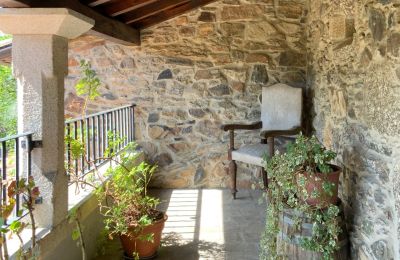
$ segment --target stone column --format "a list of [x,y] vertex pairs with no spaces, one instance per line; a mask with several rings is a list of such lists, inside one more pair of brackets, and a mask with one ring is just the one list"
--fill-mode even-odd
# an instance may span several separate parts
[[34,132],[33,140],[42,140],[42,148],[35,148],[32,153],[32,169],[33,175],[40,189],[44,204],[37,205],[35,212],[37,222],[40,227],[54,227],[66,217],[68,206],[68,181],[64,168],[64,79],[68,71],[68,39],[74,38],[88,31],[94,24],[93,20],[74,11],[63,8],[34,8],[12,9],[2,8],[0,12],[0,31],[13,35],[12,54],[13,72],[18,84],[18,133]]

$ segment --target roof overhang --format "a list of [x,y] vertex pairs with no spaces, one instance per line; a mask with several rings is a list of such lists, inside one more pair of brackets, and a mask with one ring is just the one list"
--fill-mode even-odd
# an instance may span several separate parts
[[0,0],[0,7],[9,8],[67,8],[82,14],[94,20],[95,22],[94,26],[88,34],[96,35],[111,41],[126,45],[140,45],[140,30],[170,19],[196,8],[210,3],[216,0],[80,0],[82,1],[74,0]]

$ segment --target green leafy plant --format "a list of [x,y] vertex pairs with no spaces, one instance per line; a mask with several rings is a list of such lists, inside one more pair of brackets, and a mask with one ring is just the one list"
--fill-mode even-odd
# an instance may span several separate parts
[[[85,60],[80,60],[81,77],[75,86],[75,90],[78,96],[84,97],[84,103],[81,114],[82,118],[86,116],[87,105],[90,100],[94,100],[100,96],[99,89],[101,82],[97,75],[96,71],[92,67],[90,62]],[[71,154],[71,159],[75,159],[84,158],[86,165],[92,165],[95,170],[97,170],[97,166],[96,161],[90,161],[85,153],[86,149],[86,143],[75,138],[72,134],[65,136],[65,143]],[[68,218],[69,223],[76,225],[72,232],[71,236],[74,241],[76,241],[81,250],[83,260],[87,260],[86,249],[86,245],[84,240],[83,231],[84,228],[81,223],[77,207],[69,211]],[[94,189],[96,184],[85,181],[88,177],[85,179],[78,175],[78,173],[73,170],[71,161],[67,161],[65,167],[67,173],[70,177],[70,182],[76,184],[78,194],[80,184],[92,186]],[[87,133],[78,131],[78,136],[85,136]]]
[[86,251],[86,245],[83,236],[83,230],[84,228],[81,223],[79,216],[78,208],[74,208],[69,211],[68,216],[68,220],[70,224],[74,224],[75,228],[73,229],[71,237],[72,237],[72,240],[77,242],[77,246],[81,248],[82,258],[84,260],[88,259],[87,258]]
[[[139,159],[142,155],[137,152],[137,147],[135,143],[128,144],[122,152],[116,153],[118,147],[124,143],[124,139],[119,137],[117,133],[108,132],[107,137],[108,146],[104,152],[104,156],[91,161],[87,158],[85,143],[75,138],[71,135],[65,137],[66,147],[69,147],[72,160],[84,158],[86,164],[92,166],[93,171],[92,178],[75,176],[69,164],[65,168],[70,172],[71,180],[78,187],[83,184],[94,188],[97,196],[100,208],[100,212],[105,218],[105,228],[108,238],[112,239],[114,236],[127,235],[127,236],[138,235],[140,239],[147,241],[153,241],[153,234],[143,235],[139,235],[144,228],[159,219],[164,215],[155,209],[160,201],[148,195],[147,191],[147,187],[157,167],[144,162],[139,163]],[[75,86],[77,95],[85,97],[82,113],[83,118],[86,114],[86,110],[88,101],[96,99],[99,95],[98,89],[101,83],[96,73],[92,68],[89,62],[83,60],[79,63],[82,71],[82,77]],[[86,259],[85,246],[83,235],[83,227],[80,222],[78,211],[71,211],[69,217],[70,223],[75,223],[75,227],[72,233],[72,238],[77,241],[79,246],[81,247],[83,259]],[[111,161],[113,165],[109,167],[104,174],[100,173],[96,163],[100,160]],[[84,132],[77,135],[86,135]],[[137,254],[133,257],[139,258]]]
[[147,195],[147,187],[156,168],[156,167],[145,162],[141,162],[138,166],[134,164],[139,160],[140,153],[136,153],[136,144],[130,144],[125,150],[118,155],[118,159],[119,163],[114,167],[108,169],[105,176],[109,179],[104,186],[99,187],[96,192],[100,202],[106,202],[110,201],[113,203],[101,203],[101,211],[105,218],[106,229],[109,233],[110,239],[115,235],[127,235],[131,234],[130,230],[134,229],[134,233],[138,234],[146,226],[150,225],[153,221],[163,216],[155,209],[159,202],[159,200]]
[[[264,158],[265,166],[270,180],[268,190],[265,194],[268,204],[266,212],[266,223],[264,232],[261,242],[263,250],[261,250],[260,259],[281,259],[283,257],[277,244],[277,235],[281,231],[280,220],[284,210],[289,208],[301,213],[313,223],[312,237],[303,237],[300,242],[301,247],[307,250],[316,251],[322,253],[324,259],[332,259],[333,254],[338,248],[337,241],[341,231],[337,219],[339,212],[338,206],[330,204],[327,208],[323,205],[312,206],[304,202],[311,196],[317,198],[324,195],[316,193],[310,194],[306,189],[306,181],[303,177],[304,174],[312,175],[323,172],[326,176],[333,171],[329,163],[336,157],[335,153],[324,148],[314,136],[310,138],[300,135],[293,144],[289,145],[286,153],[282,154],[276,154],[271,158]],[[324,181],[324,192],[331,193],[332,185]],[[301,227],[301,219],[295,216],[294,221],[297,228]]]
[[[101,85],[101,82],[97,75],[96,71],[92,69],[91,64],[91,63],[85,60],[81,60],[80,63],[80,67],[82,72],[82,76],[80,80],[78,82],[75,87],[77,95],[81,96],[85,96],[87,100],[95,100],[100,94],[98,90]],[[85,106],[83,110],[85,112],[86,108]],[[87,104],[87,101],[84,103]]]
[[[40,194],[39,188],[36,185],[32,176],[27,179],[23,178],[18,182],[15,180],[9,181],[7,188],[7,202],[1,205],[1,216],[0,218],[2,238],[0,241],[0,245],[3,249],[3,253],[4,259],[8,259],[7,245],[6,240],[6,234],[8,234],[9,238],[16,235],[20,242],[20,248],[18,252],[19,259],[36,259],[37,248],[36,227],[35,220],[33,212],[35,208],[36,200]],[[23,222],[19,219],[14,220],[8,225],[4,225],[12,214],[16,204],[16,196],[19,195],[22,199],[22,205],[23,209],[17,212],[17,217],[21,217],[24,212],[27,212],[30,218],[30,224]],[[31,228],[31,247],[25,250],[23,247],[23,241],[20,233],[29,225]]]

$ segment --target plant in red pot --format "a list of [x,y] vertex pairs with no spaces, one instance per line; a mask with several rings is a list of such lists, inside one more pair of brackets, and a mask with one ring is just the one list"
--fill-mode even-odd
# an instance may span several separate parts
[[126,259],[150,259],[155,257],[160,244],[161,236],[165,221],[167,220],[167,215],[155,208],[159,204],[159,200],[148,195],[147,188],[156,167],[145,162],[138,163],[139,155],[135,150],[135,145],[132,147],[124,150],[118,157],[118,162],[116,166],[109,168],[106,174],[108,181],[96,190],[100,203],[101,201],[100,209],[105,218],[106,231],[111,239],[116,236],[120,238]]
[[321,145],[315,136],[307,137],[302,135],[297,138],[295,143],[288,148],[288,153],[291,154],[294,159],[298,189],[298,194],[303,201],[312,206],[322,208],[326,208],[330,205],[336,205],[338,201],[338,190],[341,168],[329,163],[336,157],[336,153],[327,149]]

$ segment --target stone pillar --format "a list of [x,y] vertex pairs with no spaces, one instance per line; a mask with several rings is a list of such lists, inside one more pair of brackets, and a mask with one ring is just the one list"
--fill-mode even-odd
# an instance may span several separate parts
[[93,20],[71,10],[63,8],[48,9],[38,8],[9,9],[4,8],[0,10],[0,30],[5,33],[13,35],[12,54],[13,72],[17,80],[18,88],[18,133],[34,132],[33,140],[42,140],[42,148],[35,148],[32,153],[32,168],[35,179],[40,188],[43,204],[37,206],[35,212],[37,222],[40,227],[54,227],[66,217],[68,206],[68,181],[64,168],[64,79],[68,71],[68,39],[74,38],[88,31],[94,24]]

